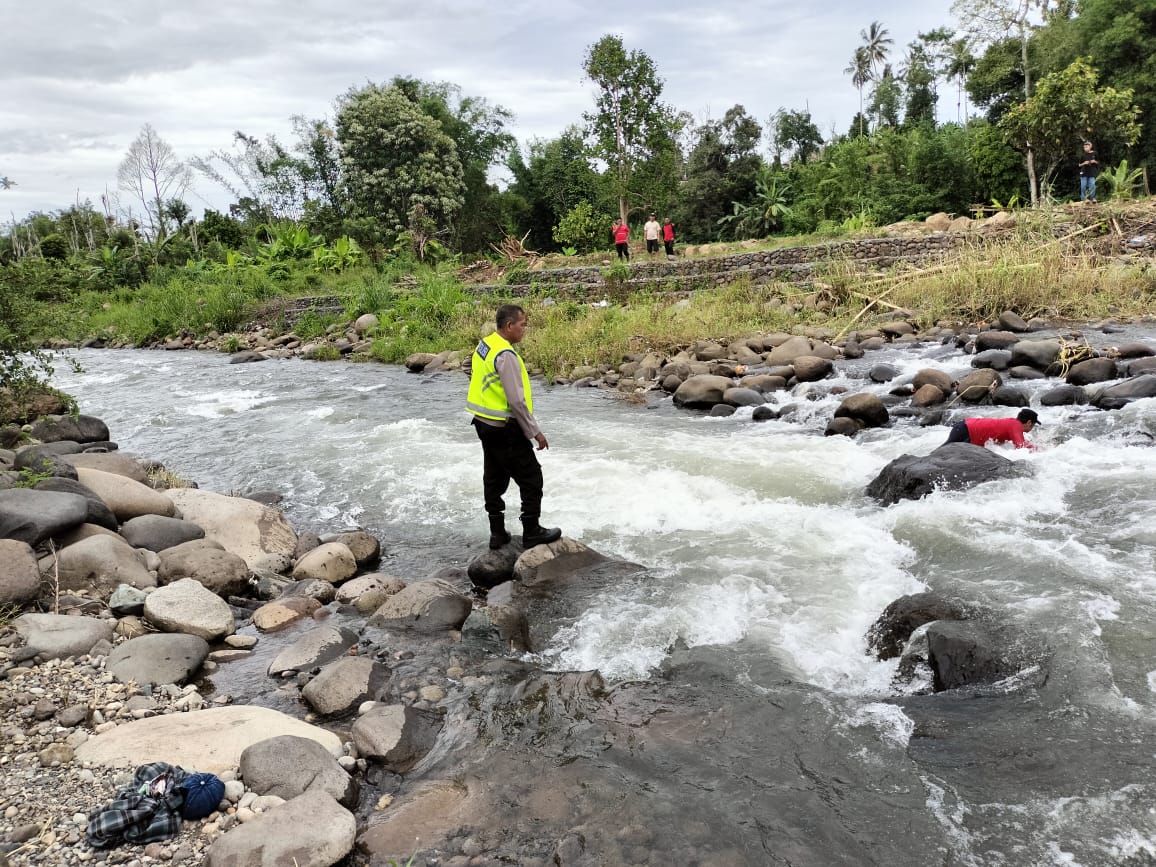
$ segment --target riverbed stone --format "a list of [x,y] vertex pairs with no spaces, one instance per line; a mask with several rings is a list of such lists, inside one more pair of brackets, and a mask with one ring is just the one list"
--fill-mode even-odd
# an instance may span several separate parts
[[179,632],[198,636],[210,642],[217,641],[234,632],[235,626],[232,611],[223,599],[193,579],[185,578],[153,591],[146,599],[144,613],[146,620],[165,632]]
[[879,660],[887,660],[900,656],[912,634],[916,629],[930,622],[941,620],[966,620],[969,614],[962,605],[930,592],[904,595],[890,603],[867,631],[867,646]]
[[148,475],[144,465],[141,460],[132,456],[116,452],[82,452],[67,456],[68,462],[78,469],[83,468],[95,469],[129,478],[142,484],[148,484]]
[[337,543],[344,544],[351,552],[359,569],[374,568],[380,560],[381,554],[381,542],[373,535],[363,530],[352,530],[334,534],[327,534],[319,540],[324,543]]
[[336,598],[336,587],[331,583],[322,579],[312,578],[306,578],[287,585],[278,598],[298,596],[307,597],[317,600],[321,605],[327,605]]
[[348,546],[340,542],[327,542],[310,551],[295,564],[290,575],[296,579],[320,579],[336,585],[354,576],[358,568],[356,560]]
[[514,567],[514,578],[526,585],[540,584],[555,581],[565,581],[577,570],[607,561],[605,556],[575,540],[565,536],[556,542],[532,548],[520,555]]
[[0,539],[0,607],[21,606],[36,599],[39,594],[41,577],[34,551],[26,542],[13,539]]
[[467,573],[474,586],[485,589],[491,588],[510,580],[513,576],[514,565],[523,550],[518,545],[507,545],[497,550],[487,549],[470,560],[467,566]]
[[283,572],[290,566],[298,538],[280,511],[243,497],[231,497],[208,491],[186,488],[169,490],[165,493],[180,510],[184,518],[203,527],[207,538],[218,542],[227,550],[241,557],[252,571]]
[[912,396],[911,401],[912,406],[921,408],[940,404],[944,402],[946,398],[945,394],[940,388],[935,385],[929,383],[923,385],[916,390]]
[[262,606],[253,612],[252,623],[261,632],[274,632],[284,628],[290,624],[311,615],[321,607],[322,603],[315,598],[304,596],[283,596]]
[[752,388],[740,387],[732,387],[725,391],[723,397],[725,403],[729,405],[737,407],[746,406],[758,406],[765,403],[766,399],[761,392]]
[[74,494],[82,496],[86,499],[88,511],[84,523],[94,524],[116,532],[120,523],[109,507],[95,492],[79,481],[57,476],[41,480],[34,486],[35,490]]
[[[413,851],[415,838],[425,841],[441,839],[446,833],[446,827],[456,827],[469,815],[485,815],[490,809],[478,785],[472,789],[461,782],[445,780],[420,781],[407,787],[403,797],[382,814],[376,816],[358,838],[358,845],[380,863],[387,863],[391,859],[402,865]],[[577,865],[595,862],[582,859],[552,859],[556,865]]]
[[142,614],[144,604],[147,594],[141,590],[128,584],[119,584],[113,591],[108,600],[108,606],[113,615],[120,617]]
[[187,577],[195,580],[207,589],[224,598],[233,595],[243,595],[248,587],[249,569],[245,561],[237,555],[221,548],[218,543],[205,539],[196,539],[162,550],[159,555],[160,563],[158,577],[163,584],[169,584]]
[[337,588],[335,599],[340,604],[353,604],[365,594],[371,591],[384,591],[381,601],[398,592],[406,586],[405,581],[397,576],[380,573],[369,573],[357,577],[343,583]]
[[420,632],[435,632],[458,629],[468,616],[472,607],[472,601],[449,583],[438,580],[413,582],[393,595],[380,606],[370,619],[371,625],[413,630]]
[[1001,385],[994,390],[991,395],[991,401],[993,405],[1001,406],[1020,407],[1028,407],[1030,404],[1030,398],[1027,392],[1018,387],[1006,385]]
[[821,380],[830,375],[834,369],[833,362],[829,359],[811,355],[804,355],[796,358],[793,363],[794,375],[798,382],[813,382]]
[[1118,409],[1136,400],[1145,398],[1156,397],[1156,374],[1146,374],[1137,377],[1133,377],[1116,384],[1105,387],[1096,393],[1093,401],[1094,405],[1102,409]]
[[204,867],[329,867],[340,862],[352,851],[358,833],[354,815],[325,792],[310,792],[276,806],[252,820],[241,824],[213,841],[205,856]]
[[950,375],[943,371],[935,368],[925,368],[918,371],[912,381],[912,387],[917,391],[925,385],[932,385],[939,389],[943,395],[950,395],[955,388],[955,384]]
[[35,421],[31,425],[31,436],[43,442],[72,441],[79,443],[104,442],[109,440],[109,429],[103,421],[93,416],[79,414],[77,415],[49,415]]
[[994,635],[976,623],[945,620],[938,620],[927,628],[928,661],[933,673],[933,688],[937,692],[997,682],[1015,673],[1017,667],[1006,658]]
[[1049,389],[1040,394],[1040,402],[1042,406],[1058,406],[1081,405],[1089,402],[1088,395],[1083,387],[1072,385],[1061,385]]
[[971,366],[975,368],[1005,371],[1010,367],[1011,359],[1011,351],[998,349],[989,349],[975,354],[971,360]]
[[361,716],[352,726],[351,736],[359,755],[376,762],[393,773],[404,774],[413,768],[434,746],[443,721],[441,715],[402,705],[379,705]]
[[78,467],[76,471],[78,479],[97,494],[109,507],[119,521],[124,522],[136,517],[151,514],[172,517],[174,513],[173,503],[163,494],[125,476],[85,467]]
[[209,644],[203,639],[194,635],[154,633],[131,639],[120,644],[109,654],[106,665],[107,670],[121,683],[135,682],[140,685],[181,684],[198,671],[209,653]]
[[723,402],[726,391],[734,386],[734,382],[731,378],[709,374],[701,374],[689,377],[681,384],[675,392],[673,398],[675,405],[691,409],[709,409]]
[[47,539],[83,524],[88,513],[88,502],[84,497],[74,494],[32,490],[25,488],[0,489],[0,537],[24,542],[34,547]]
[[344,805],[356,806],[358,787],[356,780],[340,766],[330,751],[313,739],[292,735],[279,735],[255,743],[245,749],[240,757],[239,768],[247,788],[259,795],[272,795],[290,800],[308,792],[324,792]]
[[979,403],[990,397],[991,393],[1002,384],[1002,380],[997,371],[990,369],[978,369],[963,377],[957,384],[958,398],[961,401],[974,404]]
[[13,460],[12,467],[17,470],[27,470],[33,473],[77,479],[77,469],[64,458],[68,454],[80,451],[80,444],[70,441],[61,442],[26,445],[16,448]]
[[92,737],[78,748],[78,760],[102,766],[134,767],[147,762],[161,760],[187,768],[219,775],[236,769],[246,748],[256,743],[281,735],[293,735],[317,741],[334,758],[342,754],[341,740],[337,735],[274,710],[257,706],[237,705],[147,718],[121,725]]
[[824,430],[824,436],[841,436],[854,437],[863,429],[864,425],[859,420],[845,416],[843,417],[833,418],[829,420]]
[[60,658],[87,654],[98,642],[112,640],[114,621],[81,616],[30,613],[21,615],[13,621],[13,627],[23,639],[28,650],[45,659]]
[[992,349],[1001,350],[1008,350],[1022,339],[1019,334],[1000,330],[983,331],[976,335],[975,344],[975,349],[977,353]]
[[1011,362],[1012,366],[1027,366],[1044,372],[1058,359],[1062,346],[1059,339],[1041,339],[1039,340],[1020,340],[1011,348],[1012,356]]
[[[1006,332],[1017,333],[1015,334],[1026,332],[1030,330],[1027,322],[1018,313],[1009,310],[1002,312],[998,318],[999,328]],[[991,224],[990,219],[986,225]],[[1003,215],[1007,212],[999,212]]]
[[851,418],[858,422],[864,427],[880,427],[886,425],[889,421],[889,415],[886,407],[877,395],[865,392],[850,395],[843,399],[834,414],[835,418]]
[[50,578],[54,584],[58,581],[60,589],[70,591],[90,591],[105,599],[122,583],[139,589],[156,587],[156,578],[145,566],[138,552],[119,537],[95,535],[65,547],[41,561],[41,570],[46,580]]
[[1143,374],[1156,372],[1156,356],[1138,358],[1124,362],[1122,366],[1125,375],[1131,377],[1139,376]]
[[966,443],[950,443],[939,447],[926,456],[903,455],[886,465],[866,489],[867,495],[886,505],[892,505],[902,499],[919,499],[937,489],[961,490],[983,482],[1000,479],[1022,477],[1031,471],[1021,462],[1012,461],[988,449]]
[[357,634],[349,629],[325,625],[313,628],[296,639],[291,645],[280,652],[269,665],[267,670],[270,675],[274,676],[291,672],[310,671],[342,657],[359,642]]
[[302,697],[319,713],[325,716],[341,716],[351,712],[368,699],[376,700],[389,682],[390,674],[388,668],[369,657],[360,656],[345,656],[323,666],[319,672],[302,690]]
[[178,518],[158,515],[145,515],[126,521],[120,529],[120,533],[133,547],[146,549],[156,552],[161,552],[184,543],[204,538],[204,530],[192,522]]

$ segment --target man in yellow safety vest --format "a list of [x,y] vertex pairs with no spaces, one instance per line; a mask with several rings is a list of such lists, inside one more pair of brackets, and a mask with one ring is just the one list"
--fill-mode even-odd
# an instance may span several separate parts
[[512,541],[504,522],[504,496],[512,479],[519,488],[522,507],[523,547],[527,549],[558,540],[562,534],[559,528],[545,528],[540,525],[543,475],[531,441],[541,450],[550,448],[534,417],[530,380],[524,364],[515,347],[525,336],[527,319],[524,309],[517,305],[502,305],[496,312],[497,330],[480,341],[471,359],[471,378],[466,407],[474,416],[472,422],[482,445],[484,502],[490,525],[489,548],[498,549]]

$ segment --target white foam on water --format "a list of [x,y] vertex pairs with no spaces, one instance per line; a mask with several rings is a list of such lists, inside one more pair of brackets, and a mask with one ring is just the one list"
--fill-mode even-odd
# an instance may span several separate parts
[[323,406],[321,407],[316,407],[308,410],[303,414],[309,418],[320,419],[330,418],[336,411],[334,407],[330,406]]
[[857,706],[852,713],[844,719],[843,725],[849,728],[869,727],[877,731],[882,742],[905,750],[914,731],[914,723],[898,705],[880,702],[871,702]]
[[242,390],[227,390],[208,394],[200,393],[190,393],[184,410],[187,415],[212,419],[248,412],[272,401],[273,397],[260,391]]

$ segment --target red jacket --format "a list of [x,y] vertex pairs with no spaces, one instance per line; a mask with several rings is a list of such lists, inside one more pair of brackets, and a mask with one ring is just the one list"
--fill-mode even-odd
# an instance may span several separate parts
[[970,442],[974,445],[982,446],[988,441],[1003,442],[1012,442],[1016,448],[1034,448],[1031,444],[1026,442],[1023,435],[1023,425],[1017,418],[981,418],[977,417],[966,419]]
[[614,227],[614,238],[616,244],[628,243],[629,233],[629,227],[625,223]]
[[663,231],[663,239],[668,242],[674,240],[674,228],[672,224],[668,223],[663,225],[662,229]]

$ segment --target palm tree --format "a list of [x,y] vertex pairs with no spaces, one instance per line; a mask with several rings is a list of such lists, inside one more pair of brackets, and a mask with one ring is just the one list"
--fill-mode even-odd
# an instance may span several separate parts
[[886,63],[889,47],[894,41],[889,35],[888,31],[879,21],[873,21],[868,29],[860,31],[860,38],[864,41],[860,49],[865,52],[872,77],[877,67],[881,67]]
[[[975,66],[976,57],[971,53],[967,38],[960,38],[952,42],[950,46],[950,52],[945,73],[948,79],[955,79],[957,84],[957,118],[966,124],[968,114],[965,85],[966,79]],[[962,103],[962,114],[959,110]]]
[[863,126],[863,87],[871,78],[871,67],[869,57],[865,47],[860,47],[855,50],[851,63],[844,69],[844,73],[852,76],[852,84],[859,90],[860,104],[859,116],[860,122],[860,135],[864,135]]

